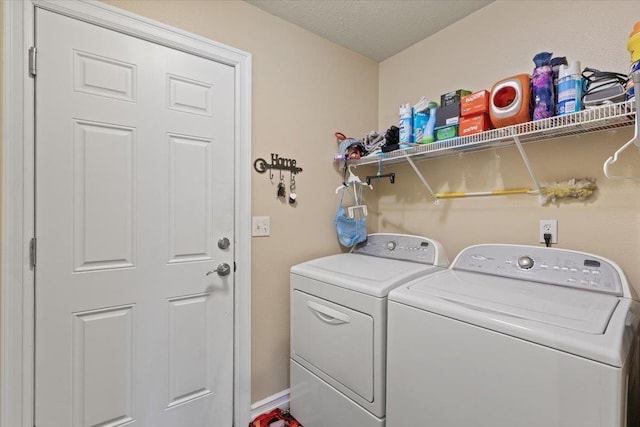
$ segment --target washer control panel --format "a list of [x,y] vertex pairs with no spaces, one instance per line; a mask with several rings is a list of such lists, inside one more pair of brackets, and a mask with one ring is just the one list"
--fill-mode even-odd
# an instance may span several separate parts
[[575,251],[528,246],[508,245],[479,245],[467,248],[459,254],[452,268],[456,270],[470,271],[504,277],[521,279],[548,284],[565,286],[623,296],[623,287],[619,269],[605,259],[589,254]]
[[369,234],[367,240],[357,246],[353,253],[355,253],[400,260],[418,262],[428,264],[435,264],[437,253],[437,244],[431,240],[420,236],[384,233]]

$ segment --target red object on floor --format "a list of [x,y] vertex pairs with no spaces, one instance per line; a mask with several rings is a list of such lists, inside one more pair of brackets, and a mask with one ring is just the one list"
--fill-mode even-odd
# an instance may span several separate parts
[[268,427],[275,423],[279,421],[284,421],[284,426],[289,427],[304,427],[287,412],[283,412],[281,409],[277,408],[270,412],[260,415],[253,420],[249,425],[249,427]]

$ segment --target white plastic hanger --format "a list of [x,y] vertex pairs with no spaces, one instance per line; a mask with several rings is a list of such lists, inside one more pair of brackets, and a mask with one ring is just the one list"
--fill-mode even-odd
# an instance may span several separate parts
[[354,194],[356,191],[356,185],[367,186],[371,189],[373,189],[373,186],[362,181],[358,176],[353,173],[351,169],[354,165],[348,165],[349,176],[345,182],[341,185],[336,188],[336,194],[342,189],[347,187],[353,183],[354,189]]
[[640,177],[624,176],[619,176],[611,175],[609,171],[609,166],[615,163],[618,159],[619,154],[633,144],[640,149],[640,137],[639,139],[640,130],[640,71],[636,71],[632,75],[634,83],[634,88],[636,104],[635,113],[636,113],[635,126],[635,132],[633,138],[626,143],[614,153],[614,155],[610,157],[605,161],[603,169],[606,177],[613,180],[640,180]]

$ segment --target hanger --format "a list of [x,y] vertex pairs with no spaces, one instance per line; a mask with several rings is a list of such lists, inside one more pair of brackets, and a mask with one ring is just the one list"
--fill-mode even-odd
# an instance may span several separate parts
[[373,189],[373,187],[370,183],[366,183],[362,181],[357,175],[355,175],[351,169],[355,165],[349,165],[348,168],[349,176],[341,185],[336,188],[336,194],[342,189],[346,188],[353,184],[355,192],[356,185],[367,186],[371,189]]
[[631,145],[634,145],[640,148],[640,140],[639,136],[640,132],[640,71],[636,71],[632,75],[634,83],[634,87],[636,106],[635,111],[636,115],[635,122],[635,130],[633,138],[626,143],[614,153],[614,155],[608,158],[605,162],[603,168],[604,174],[608,179],[617,180],[640,180],[640,177],[626,176],[617,176],[609,174],[609,166],[613,164],[618,160],[618,156]]

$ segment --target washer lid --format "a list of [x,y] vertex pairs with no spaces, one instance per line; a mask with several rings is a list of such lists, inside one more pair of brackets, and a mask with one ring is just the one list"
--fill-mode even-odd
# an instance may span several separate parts
[[630,299],[591,291],[462,271],[444,270],[424,278],[420,278],[404,284],[389,293],[389,305],[398,303],[528,341],[616,367],[622,367],[627,359],[634,334],[633,329],[637,327],[640,316],[640,304]]
[[295,266],[291,268],[291,273],[320,281],[377,297],[386,297],[391,289],[410,280],[425,274],[442,269],[431,265],[412,262],[395,260],[366,255],[349,253],[329,256],[312,260]]
[[506,278],[460,271],[451,271],[426,280],[419,280],[407,285],[406,294],[436,298],[450,304],[466,307],[479,316],[493,316],[498,315],[510,317],[513,325],[519,325],[521,321],[534,322],[555,327],[568,329],[589,334],[603,334],[619,301],[615,296],[593,292]]

